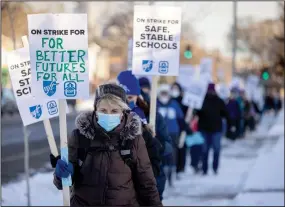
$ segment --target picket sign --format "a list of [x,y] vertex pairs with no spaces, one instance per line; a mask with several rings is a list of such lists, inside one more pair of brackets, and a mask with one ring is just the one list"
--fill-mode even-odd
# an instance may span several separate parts
[[[32,91],[36,96],[47,98],[47,96],[58,100],[59,110],[60,144],[60,151],[61,159],[67,163],[69,162],[68,155],[67,132],[66,115],[67,109],[65,99],[89,99],[89,78],[88,43],[87,14],[62,14],[28,14],[28,24],[30,44],[31,44],[30,51],[31,63],[32,67],[37,69],[32,70],[32,83],[37,89]],[[63,203],[66,207],[70,205],[70,187],[72,184],[71,174],[66,178],[62,178],[63,196]],[[44,68],[51,64],[55,64],[57,70],[53,70],[51,66],[46,70]],[[62,31],[62,33],[57,33],[55,36],[47,31]],[[69,51],[69,54],[63,55],[64,51]],[[62,71],[59,69],[63,67],[68,67]],[[38,60],[42,59],[41,64],[38,64]],[[52,55],[52,52],[54,52],[59,55]],[[47,57],[41,57],[47,53]]]
[[[133,57],[132,58],[132,74],[138,76],[153,76],[151,83],[150,110],[150,125],[155,132],[157,96],[157,89],[159,76],[178,76],[179,72],[179,64],[181,24],[181,8],[178,7],[162,6],[153,7],[153,1],[149,1],[149,5],[134,5],[134,18],[132,50]],[[146,33],[150,35],[152,36],[146,36]],[[159,21],[152,21],[154,20],[161,20]]]
[[[56,157],[59,155],[58,151],[54,137],[50,121],[49,119],[44,119],[43,121],[45,130],[47,135],[48,143],[52,154]],[[22,39],[21,37],[24,47],[28,47],[29,45],[27,36],[22,36]]]

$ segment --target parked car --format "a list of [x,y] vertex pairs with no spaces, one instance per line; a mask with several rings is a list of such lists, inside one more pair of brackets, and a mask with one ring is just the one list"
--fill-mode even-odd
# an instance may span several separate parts
[[14,96],[12,89],[6,88],[2,88],[1,99],[1,116],[5,114],[13,115],[14,114],[19,113],[15,97]]

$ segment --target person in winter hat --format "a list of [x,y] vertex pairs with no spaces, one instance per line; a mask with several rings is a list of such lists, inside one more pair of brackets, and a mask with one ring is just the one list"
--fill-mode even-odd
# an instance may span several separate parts
[[[73,183],[70,203],[72,207],[83,206],[162,206],[156,186],[156,184],[148,154],[142,134],[141,122],[138,116],[134,113],[130,111],[126,102],[127,98],[125,92],[120,86],[112,84],[106,84],[98,87],[94,104],[94,111],[81,113],[77,118],[75,123],[76,127],[68,141],[69,163],[58,159],[54,176],[54,183],[58,189],[62,189],[61,179],[71,175]],[[86,149],[84,156],[79,151],[84,145]],[[131,150],[125,150],[127,146],[131,147]],[[90,147],[86,148],[87,144]]]
[[127,102],[132,112],[135,112],[140,118],[142,122],[143,126],[143,136],[145,140],[152,166],[154,173],[155,176],[159,175],[161,159],[160,152],[161,148],[161,144],[158,139],[154,138],[154,133],[148,124],[143,109],[142,111],[142,107],[146,107],[145,106],[144,102],[140,96],[140,91],[141,91],[138,80],[137,79],[131,72],[132,71],[123,71],[118,75],[117,80],[120,86],[125,90],[127,97]]
[[213,147],[214,154],[213,165],[213,170],[215,174],[217,174],[219,165],[219,159],[221,146],[222,130],[222,119],[225,118],[228,120],[228,116],[225,104],[221,98],[217,94],[215,90],[215,83],[209,83],[207,93],[204,100],[201,110],[195,110],[193,115],[197,115],[199,119],[198,124],[198,129],[201,133],[204,138],[203,151],[203,174],[206,175],[208,171],[208,160],[209,150]]
[[[146,100],[142,99],[141,96],[138,96],[137,80],[135,76],[132,75],[130,71],[124,71],[119,74],[118,79],[120,85],[126,90],[130,97],[129,100],[134,100],[132,96],[136,96],[135,98],[135,107],[132,109],[142,118],[146,118],[147,122],[149,121],[150,109],[150,100],[149,95],[150,91],[140,90],[141,93],[144,93],[144,97]],[[160,151],[160,156],[162,159],[166,156],[171,155],[173,151],[172,146],[171,139],[168,134],[167,128],[165,122],[160,114],[156,112],[156,117],[155,136],[160,143],[162,147]],[[165,187],[165,182],[166,180],[161,163],[159,167],[160,167],[160,172],[156,176],[157,186],[161,200],[164,199],[162,195]],[[146,79],[146,85],[150,85],[148,79]],[[143,84],[142,89],[146,86]]]
[[163,84],[158,87],[158,98],[157,105],[159,113],[161,114],[166,122],[169,134],[172,139],[173,147],[175,150],[173,154],[173,156],[169,156],[169,158],[164,159],[165,165],[165,170],[170,187],[171,186],[173,186],[173,181],[172,179],[173,171],[176,170],[176,162],[179,140],[179,136],[181,132],[181,131],[185,130],[189,135],[191,132],[190,128],[189,128],[184,119],[184,116],[182,110],[177,102],[173,98],[172,100],[170,89],[171,89],[170,85],[166,84]]
[[141,88],[140,87],[139,82],[136,77],[132,74],[132,72],[128,70],[129,71],[123,71],[118,75],[117,79],[119,83],[119,84],[125,91],[127,95],[127,99],[129,106],[131,109],[133,111],[139,114],[140,114],[141,119],[144,124],[148,124],[147,123],[144,113],[143,115],[143,112],[137,105],[138,98],[141,92]]

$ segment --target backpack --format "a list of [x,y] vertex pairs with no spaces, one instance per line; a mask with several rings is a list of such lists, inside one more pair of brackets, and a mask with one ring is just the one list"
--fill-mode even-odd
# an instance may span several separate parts
[[[78,159],[78,163],[79,167],[81,167],[85,160],[88,153],[94,152],[105,151],[114,151],[119,150],[122,159],[130,168],[133,173],[134,164],[133,153],[132,155],[133,140],[125,140],[120,142],[120,146],[118,147],[111,146],[107,147],[90,147],[91,141],[91,140],[86,138],[76,130],[76,131],[73,132],[78,139],[78,146],[79,144],[77,151]],[[56,168],[57,160],[61,158],[59,154],[56,158],[53,154],[50,154],[50,161],[52,168]]]
[[88,153],[104,151],[120,151],[120,154],[123,161],[130,167],[131,171],[133,171],[134,163],[133,155],[132,150],[133,144],[133,140],[124,140],[120,141],[119,146],[114,146],[112,145],[104,147],[90,147],[91,141],[90,139],[85,138],[85,136],[81,134],[77,131],[74,132],[77,133],[78,141],[78,147],[77,151],[78,159],[78,163],[79,167],[81,167],[85,160]]

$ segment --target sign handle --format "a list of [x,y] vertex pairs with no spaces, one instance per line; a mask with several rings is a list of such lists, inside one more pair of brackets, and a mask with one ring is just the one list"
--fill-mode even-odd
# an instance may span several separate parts
[[28,39],[27,36],[22,36],[21,40],[22,38],[22,42],[24,46],[25,47],[29,47]]
[[44,121],[43,119],[44,127],[46,132],[49,145],[51,152],[52,155],[53,153],[53,156],[57,157],[59,155],[55,140],[52,129],[51,124],[49,119],[45,119]]
[[27,130],[25,126],[23,126],[24,142],[24,165],[25,169],[26,185],[26,190],[27,202],[27,206],[31,206],[30,186],[29,177],[30,173],[29,166],[29,141],[28,139],[29,135]]
[[153,76],[151,85],[151,89],[150,106],[150,118],[149,123],[150,121],[150,126],[151,126],[154,132],[155,132],[156,120],[156,116],[157,100],[157,88],[158,84],[159,76]]
[[[185,131],[182,131],[180,136],[179,139],[178,147],[179,149],[183,148],[185,141],[187,135]],[[187,125],[190,121],[192,117],[193,108],[192,110],[189,106],[186,114],[185,121],[187,123]]]
[[[26,126],[23,126],[24,144],[24,165],[26,181],[26,190],[27,202],[27,206],[29,206],[31,205],[30,192],[30,186],[29,177],[30,173],[29,166],[29,141],[28,136],[29,138],[28,130],[27,132]],[[24,47],[28,47],[28,41],[27,36],[23,36],[22,39],[22,40]]]
[[[66,104],[65,100],[61,99],[59,101],[59,117],[60,135],[60,139],[61,155],[61,159],[67,162],[68,162],[68,153],[67,136],[67,132],[66,113]],[[69,187],[71,184],[72,183],[67,181],[71,180],[70,176],[68,179],[62,179],[63,193],[63,202],[64,206],[70,206],[70,194]]]

